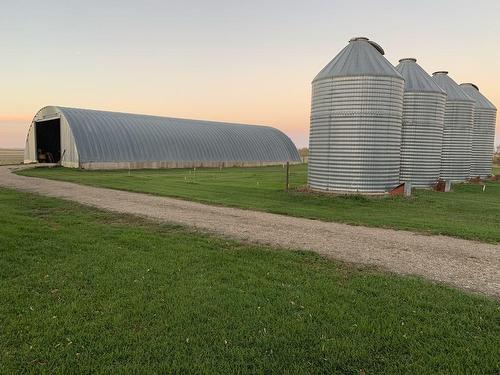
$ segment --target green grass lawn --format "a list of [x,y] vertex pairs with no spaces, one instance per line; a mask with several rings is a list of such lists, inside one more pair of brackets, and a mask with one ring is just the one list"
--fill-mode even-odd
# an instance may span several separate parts
[[[19,172],[24,175],[76,182],[96,186],[182,198],[206,203],[224,205],[329,221],[338,221],[351,224],[403,229],[447,235],[496,243],[500,243],[500,183],[488,182],[484,193],[480,185],[455,185],[453,193],[440,193],[424,190],[417,190],[411,199],[395,197],[331,196],[292,191],[288,193],[284,192],[285,171],[281,166],[256,168],[197,169],[143,170],[123,171],[89,171],[63,168],[35,169]],[[291,189],[306,185],[307,171],[306,165],[291,166]]]
[[221,373],[434,373],[498,373],[500,369],[500,304],[496,301],[427,282],[415,277],[403,277],[328,261],[311,253],[273,250],[191,232],[184,228],[157,224],[88,208],[64,201],[0,189],[0,373]]

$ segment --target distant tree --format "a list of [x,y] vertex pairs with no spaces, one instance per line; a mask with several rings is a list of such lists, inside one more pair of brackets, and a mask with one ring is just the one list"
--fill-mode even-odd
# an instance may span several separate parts
[[298,149],[299,154],[301,157],[305,157],[309,156],[309,149],[306,147]]
[[499,144],[496,148],[496,152],[493,157],[493,161],[495,165],[496,164],[500,165],[500,146]]

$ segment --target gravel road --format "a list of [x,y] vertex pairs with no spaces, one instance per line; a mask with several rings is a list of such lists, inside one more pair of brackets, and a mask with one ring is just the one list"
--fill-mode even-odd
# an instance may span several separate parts
[[0,167],[0,186],[65,199],[111,211],[136,215],[151,219],[187,225],[201,231],[215,233],[241,240],[285,248],[310,250],[327,257],[347,262],[373,265],[400,274],[418,275],[430,280],[441,282],[467,290],[481,293],[500,300],[500,246],[443,236],[431,236],[404,231],[354,226],[225,207],[213,206],[176,199],[86,186],[72,183],[20,176],[11,173],[12,167]]

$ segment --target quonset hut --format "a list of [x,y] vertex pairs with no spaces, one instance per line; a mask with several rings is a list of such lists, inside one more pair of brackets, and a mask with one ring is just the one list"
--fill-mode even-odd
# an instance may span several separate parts
[[24,163],[49,162],[57,162],[66,167],[93,169],[210,167],[231,166],[258,166],[300,161],[300,157],[294,144],[283,132],[271,127],[224,123],[92,110],[49,106],[43,108],[35,115],[27,136]]
[[328,64],[319,73],[312,82],[312,95],[308,181],[310,188],[319,191],[349,193],[385,193],[399,184],[401,129],[404,79],[384,57],[384,51],[379,45],[364,37],[352,38],[348,45]]
[[417,60],[413,58],[400,59],[396,69],[405,80],[403,107],[402,136],[401,145],[401,163],[400,178],[401,182],[408,182],[417,187],[426,187],[436,183],[440,176],[441,160],[441,152],[446,98],[446,94],[425,70],[417,64]]
[[433,77],[436,82],[447,94],[445,113],[441,162],[441,171],[440,178],[445,180],[458,181],[464,181],[470,178],[471,158],[471,135],[473,123],[474,107],[474,103],[458,84],[448,76],[448,72],[442,71],[433,73]]
[[475,101],[473,130],[472,129],[472,140],[471,177],[479,177],[483,179],[489,177],[492,172],[492,161],[494,146],[494,140],[497,108],[479,91],[477,86],[471,83],[466,83],[459,85],[469,97]]

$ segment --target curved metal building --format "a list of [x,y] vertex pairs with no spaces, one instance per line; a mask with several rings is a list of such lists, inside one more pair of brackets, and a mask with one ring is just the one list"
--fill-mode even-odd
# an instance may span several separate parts
[[206,167],[233,166],[251,166],[275,164],[286,162],[300,162],[300,157],[294,144],[284,133],[272,127],[223,123],[91,110],[49,106],[41,109],[35,116],[27,136],[24,163],[41,162],[60,162],[62,166],[91,169],[146,168]]
[[458,181],[464,181],[470,178],[471,158],[471,135],[473,123],[474,107],[474,103],[456,82],[449,77],[447,71],[439,71],[432,74],[436,82],[447,94],[444,123],[441,162],[441,169],[440,178],[445,180]]
[[483,179],[489,177],[492,173],[492,160],[494,148],[494,141],[497,109],[479,90],[477,86],[471,83],[465,83],[460,85],[469,97],[475,101],[474,116],[474,121],[472,133],[472,140],[471,177],[479,177]]
[[308,181],[310,188],[317,191],[348,193],[385,193],[399,183],[401,128],[404,79],[385,58],[383,49],[377,44],[364,37],[352,38],[349,43],[312,81],[312,95]]
[[417,64],[417,60],[413,58],[400,59],[396,69],[405,80],[403,107],[400,182],[411,182],[412,186],[425,187],[432,185],[439,179],[441,166],[441,152],[446,99],[446,94],[428,74]]

